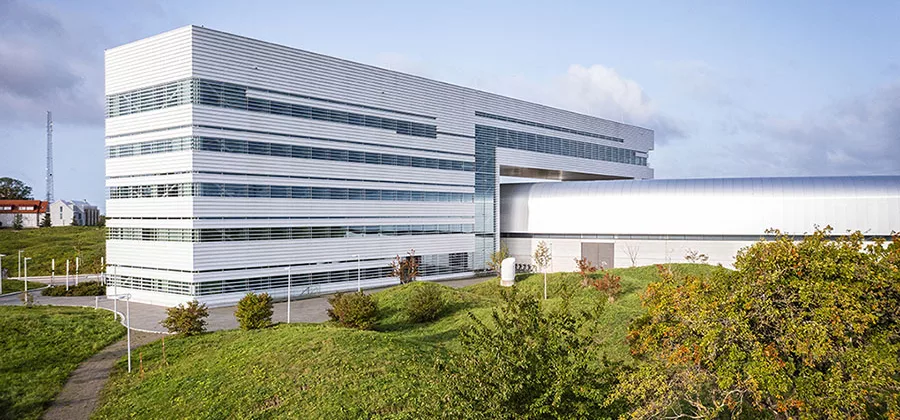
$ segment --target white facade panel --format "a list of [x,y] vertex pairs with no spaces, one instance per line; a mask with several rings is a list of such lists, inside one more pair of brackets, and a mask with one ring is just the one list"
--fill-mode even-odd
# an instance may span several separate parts
[[[497,206],[500,166],[585,174],[593,178],[651,178],[653,173],[640,158],[627,165],[625,157],[569,157],[581,147],[602,144],[644,158],[653,147],[652,131],[322,55],[192,26],[109,50],[106,55],[108,114],[106,124],[107,186],[114,191],[107,203],[111,235],[133,239],[108,241],[108,264],[123,271],[111,280],[141,301],[167,305],[194,299],[216,305],[232,303],[249,291],[265,290],[279,297],[287,294],[282,272],[289,266],[298,273],[314,273],[310,280],[319,292],[352,289],[355,283],[343,280],[355,264],[332,262],[359,259],[363,286],[395,284],[384,272],[391,258],[414,248],[430,279],[460,276],[482,268],[487,255],[497,247],[500,230]],[[385,234],[320,239],[225,240],[243,229],[265,236],[268,228],[281,228],[276,235],[319,227],[367,226]],[[526,152],[522,143],[502,148],[478,125],[555,138],[567,150]],[[190,183],[190,188],[131,189],[127,188]],[[303,148],[318,148],[316,158],[303,154]],[[306,196],[302,186],[317,193]]]

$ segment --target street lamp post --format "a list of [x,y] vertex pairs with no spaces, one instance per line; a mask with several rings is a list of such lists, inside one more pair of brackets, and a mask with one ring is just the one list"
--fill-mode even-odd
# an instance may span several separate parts
[[357,259],[357,286],[358,292],[361,292],[361,279],[360,260],[360,256],[361,255],[358,254],[354,255]]
[[288,274],[287,301],[287,323],[291,323],[291,300],[292,284],[291,265],[286,268]]
[[2,257],[7,256],[4,254],[0,254],[0,294],[2,294],[2,289],[3,291],[2,284],[3,274],[2,261]]
[[[113,310],[114,316],[114,321],[117,317],[117,304],[118,300],[117,289],[118,279],[115,279],[114,280],[113,286],[114,290],[114,312]],[[116,270],[115,265],[113,268],[113,273],[114,279]]]
[[24,285],[24,303],[27,304],[28,302],[28,294],[27,296],[28,288],[28,275],[27,273],[28,261],[32,259],[31,257],[27,257],[23,259],[24,263],[24,271],[25,275],[24,280],[25,278]]
[[70,260],[67,259],[66,262],[66,288],[67,292],[69,290],[69,286]]
[[75,274],[75,284],[77,287],[79,280],[79,271],[80,257],[76,257],[75,262],[75,269],[76,273]]
[[51,279],[50,284],[52,285],[54,284],[55,272],[55,258],[53,259],[51,259]]
[[115,295],[114,297],[116,300],[121,299],[126,299],[126,314],[125,318],[127,334],[127,349],[128,371],[130,373],[132,372],[131,353],[131,340],[130,317],[130,304],[131,294],[125,294],[121,295]]

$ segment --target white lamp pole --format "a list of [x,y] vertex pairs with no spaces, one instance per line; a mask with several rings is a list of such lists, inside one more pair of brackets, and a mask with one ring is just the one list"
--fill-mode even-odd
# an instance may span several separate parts
[[23,259],[24,263],[25,280],[24,283],[24,301],[27,305],[28,301],[27,293],[28,291],[28,277],[27,273],[28,261],[31,260],[31,257],[27,257]]
[[[113,285],[114,291],[114,312],[113,310],[114,316],[114,321],[117,317],[117,301],[118,303],[117,286],[118,281],[117,277],[114,281],[114,287]],[[115,273],[116,269],[114,265],[113,270],[113,275],[115,278]]]
[[291,265],[286,268],[288,275],[287,301],[287,323],[291,323],[291,300],[292,284]]
[[361,280],[360,259],[360,255],[358,254],[354,256],[358,257],[357,258],[357,280],[358,292],[361,292]]
[[131,296],[129,293],[126,298],[126,320],[127,336],[128,358],[128,372],[130,373],[132,369],[131,366],[131,341],[130,318],[130,300]]
[[67,292],[69,290],[69,286],[70,260],[67,259],[66,262],[66,288]]
[[78,285],[79,277],[79,273],[80,257],[76,257],[75,262],[75,269],[76,273],[75,274],[75,283],[76,287]]
[[127,333],[127,348],[128,368],[128,372],[131,373],[132,371],[131,356],[131,340],[130,317],[130,304],[131,294],[125,294],[123,295],[117,295],[113,296],[116,300],[121,299],[126,299],[126,313],[125,318]]
[[0,254],[0,294],[2,294],[2,289],[3,291],[2,284],[3,275],[2,272],[3,271],[2,264],[2,257],[7,256],[4,254]]
[[54,284],[55,272],[55,258],[53,259],[51,259],[51,280],[50,284],[52,285]]

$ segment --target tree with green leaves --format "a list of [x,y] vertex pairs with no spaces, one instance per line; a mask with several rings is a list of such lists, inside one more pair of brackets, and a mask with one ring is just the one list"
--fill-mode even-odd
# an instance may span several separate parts
[[441,391],[444,405],[437,414],[431,413],[427,417],[486,419],[577,419],[614,418],[625,411],[623,401],[609,398],[617,384],[616,372],[622,367],[607,361],[595,351],[596,335],[594,318],[599,314],[599,309],[590,313],[572,313],[566,303],[553,310],[542,310],[539,299],[519,293],[514,288],[502,290],[503,306],[492,312],[489,323],[482,321],[470,313],[471,325],[461,332],[462,349],[438,364],[444,382]]
[[661,281],[649,285],[642,301],[648,312],[631,326],[628,338],[633,355],[640,361],[638,370],[624,375],[617,396],[629,399],[634,406],[631,416],[638,418],[712,417],[833,418],[897,418],[900,414],[900,264],[900,236],[888,244],[881,240],[867,246],[861,232],[838,238],[832,238],[830,226],[797,242],[775,230],[776,240],[759,242],[738,252],[734,271],[716,271],[707,278],[676,275],[668,268],[659,266]]
[[50,213],[45,213],[41,219],[40,227],[50,227],[52,226]]
[[543,274],[544,289],[543,298],[547,300],[547,275],[546,270],[552,259],[551,251],[545,241],[540,241],[535,249],[534,254],[531,256],[535,265]]
[[19,230],[23,229],[24,225],[23,218],[21,214],[15,214],[12,225],[13,229],[18,230]]
[[490,261],[485,262],[491,271],[495,272],[498,277],[502,276],[501,275],[502,261],[509,257],[509,252],[508,248],[505,244],[501,242],[500,248],[498,251],[491,253],[490,257]]
[[28,200],[32,199],[32,189],[23,182],[17,179],[6,177],[2,177],[0,180],[0,199],[7,200]]

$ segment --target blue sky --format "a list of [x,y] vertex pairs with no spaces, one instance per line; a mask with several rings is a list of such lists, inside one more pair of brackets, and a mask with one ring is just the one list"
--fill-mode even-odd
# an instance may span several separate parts
[[555,2],[291,1],[92,2],[0,0],[0,155],[0,176],[13,176],[31,184],[38,198],[44,195],[44,110],[54,110],[56,198],[85,199],[102,205],[104,200],[103,145],[103,50],[181,26],[194,24],[415,74],[656,129],[657,146],[649,158],[658,178],[743,176],[900,174],[900,25],[900,2],[712,2],[670,1],[648,2]]

